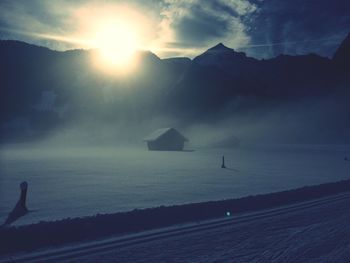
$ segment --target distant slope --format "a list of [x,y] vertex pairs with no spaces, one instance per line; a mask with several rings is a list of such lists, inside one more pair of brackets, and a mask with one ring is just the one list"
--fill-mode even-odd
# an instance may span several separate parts
[[349,74],[350,60],[350,32],[344,41],[343,41],[338,49],[335,53],[333,59],[334,62],[339,66],[345,69],[347,67],[348,72]]
[[[0,41],[0,67],[1,71],[0,112],[0,131],[2,135],[2,141],[41,137],[60,126],[79,122],[122,123],[138,123],[142,120],[153,118],[171,117],[183,124],[198,122],[210,123],[214,120],[223,119],[251,110],[266,109],[301,99],[326,97],[342,94],[349,95],[350,74],[347,74],[350,55],[349,35],[336,52],[332,60],[313,54],[297,56],[282,55],[268,60],[256,60],[225,46],[221,43],[209,49],[192,60],[185,58],[161,59],[151,52],[140,52],[136,54],[140,63],[136,71],[127,76],[119,76],[103,73],[94,66],[93,58],[96,54],[97,50],[76,50],[59,52],[17,41]],[[349,108],[343,106],[341,114]]]

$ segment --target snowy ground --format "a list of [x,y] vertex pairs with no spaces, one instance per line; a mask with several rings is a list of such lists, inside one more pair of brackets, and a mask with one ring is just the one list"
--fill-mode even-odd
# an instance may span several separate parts
[[228,226],[170,238],[153,241],[123,248],[101,255],[86,257],[74,262],[134,262],[220,262],[276,262],[286,263],[291,262],[326,263],[345,263],[350,262],[350,227],[348,223],[350,219],[350,198],[326,205],[322,205],[290,213],[285,213],[265,219],[260,219],[241,224],[233,224]]
[[236,213],[228,216],[206,221],[186,223],[163,228],[155,229],[118,236],[110,236],[106,238],[66,244],[56,247],[44,247],[39,250],[0,256],[0,262],[24,262],[28,263],[45,262],[104,262],[108,263],[116,262],[227,262],[309,262],[346,263],[350,261],[350,228],[348,224],[350,217],[350,191],[338,194],[264,210],[245,213]]
[[[4,221],[8,213],[16,203],[19,193],[18,184],[25,179],[29,183],[28,208],[34,211],[18,220],[15,224],[26,224],[40,221],[130,210],[140,208],[232,198],[261,193],[273,192],[345,179],[349,179],[350,162],[344,161],[344,157],[350,154],[350,146],[281,146],[271,147],[225,149],[196,149],[192,152],[149,152],[143,148],[65,148],[61,147],[41,148],[37,147],[5,148],[0,149],[0,222]],[[226,158],[228,169],[220,169],[221,157],[224,153]]]

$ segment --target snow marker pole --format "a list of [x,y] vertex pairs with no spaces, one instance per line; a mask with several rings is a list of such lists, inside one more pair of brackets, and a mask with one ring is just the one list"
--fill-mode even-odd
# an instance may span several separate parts
[[19,202],[20,206],[26,210],[27,210],[26,203],[26,197],[27,195],[28,183],[25,181],[20,184],[21,193]]
[[226,157],[222,156],[222,163],[221,168],[226,168],[225,163],[225,158]]

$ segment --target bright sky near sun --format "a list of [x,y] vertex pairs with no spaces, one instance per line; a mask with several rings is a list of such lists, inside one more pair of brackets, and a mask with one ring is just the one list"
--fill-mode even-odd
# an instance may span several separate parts
[[79,48],[100,50],[99,61],[100,65],[126,68],[127,65],[132,65],[132,54],[138,49],[151,51],[161,58],[185,56],[192,58],[209,48],[221,42],[227,46],[247,53],[250,57],[267,58],[283,54],[305,54],[312,52],[326,56],[331,56],[341,40],[349,33],[350,19],[350,1],[336,0],[332,1],[326,0],[311,1],[297,0],[144,0],[49,0],[0,0],[0,39],[19,40],[57,50],[63,50]]
[[137,35],[135,31],[127,22],[117,21],[112,21],[107,23],[96,33],[96,37],[92,41],[95,47],[100,49],[101,55],[103,59],[112,64],[117,65],[125,64],[130,59],[134,52],[138,49],[139,41]]
[[88,6],[79,8],[74,12],[74,16],[78,22],[78,27],[76,35],[71,38],[75,39],[84,44],[86,48],[98,49],[98,56],[96,59],[102,68],[108,69],[129,70],[135,62],[134,55],[137,50],[148,50],[152,48],[152,42],[151,21],[146,17],[136,10],[126,6],[112,5],[114,6],[94,7]]
[[[58,35],[50,35],[46,37],[65,41],[71,43],[75,43],[87,49],[98,49],[98,55],[95,59],[95,63],[99,68],[108,72],[128,72],[135,68],[137,64],[136,51],[141,50],[145,50],[153,52],[159,55],[165,52],[177,52],[182,49],[175,47],[169,47],[168,43],[175,42],[175,37],[169,25],[163,20],[161,22],[153,17],[148,16],[135,6],[124,4],[106,4],[102,5],[94,3],[80,6],[76,8],[72,11],[72,19],[75,23],[76,29],[74,33],[63,38]],[[191,52],[193,50],[187,49]]]
[[[233,30],[234,36],[230,35],[230,40],[225,42],[226,37],[220,33],[216,39],[197,39],[199,35],[207,30],[208,25],[199,25],[196,29],[189,22],[188,32],[180,33],[178,29],[187,28],[182,26],[182,19],[194,19],[193,14],[190,13],[191,7],[200,4],[202,10],[215,20],[218,16],[221,20],[226,20],[223,13],[213,10],[208,2],[190,1],[174,1],[170,0],[158,1],[102,1],[71,2],[63,0],[41,1],[35,0],[36,6],[45,10],[45,15],[37,15],[30,5],[20,0],[17,4],[13,2],[5,7],[11,11],[0,10],[0,14],[4,21],[14,21],[16,22],[4,30],[11,34],[32,37],[45,42],[51,41],[59,46],[69,46],[73,48],[97,48],[101,50],[101,59],[115,66],[127,64],[136,49],[149,50],[161,57],[178,56],[187,56],[192,57],[207,48],[220,42],[224,42],[230,46],[234,43],[239,44],[247,44],[247,39],[244,33]],[[250,11],[239,11],[242,15],[255,9],[248,4]],[[188,42],[186,35],[195,37]],[[246,0],[242,0],[243,7],[247,5]],[[42,22],[52,16],[52,21]],[[0,17],[0,34],[2,29]],[[239,23],[235,21],[232,27]],[[226,32],[231,32],[230,27]],[[28,14],[34,12],[34,16]],[[212,31],[210,25],[208,30]],[[207,23],[212,23],[208,19]]]
[[33,31],[25,32],[18,31],[17,33],[30,36],[39,39],[45,39],[69,44],[78,48],[91,49],[96,49],[98,52],[94,62],[99,68],[109,71],[128,71],[134,67],[136,62],[135,53],[138,50],[149,50],[158,54],[162,49],[161,40],[157,35],[154,29],[157,27],[155,21],[148,17],[135,7],[125,4],[105,4],[91,3],[69,9],[70,17],[66,23],[70,23],[68,33],[47,32],[43,33],[37,32],[34,26]]

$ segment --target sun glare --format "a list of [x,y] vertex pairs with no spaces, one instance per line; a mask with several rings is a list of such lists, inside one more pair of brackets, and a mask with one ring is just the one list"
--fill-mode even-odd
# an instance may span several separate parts
[[105,4],[103,5],[92,3],[80,7],[75,10],[73,16],[76,21],[77,32],[73,39],[80,39],[84,48],[95,50],[92,62],[95,67],[104,72],[118,75],[128,73],[137,68],[138,62],[136,51],[141,50],[149,50],[150,45],[156,37],[154,28],[155,26],[154,21],[149,17],[132,5],[122,4]]
[[126,67],[130,63],[133,56],[138,47],[138,42],[136,34],[131,26],[126,23],[118,22],[113,22],[106,25],[96,34],[95,45],[99,50],[102,60],[112,66],[121,67]]

